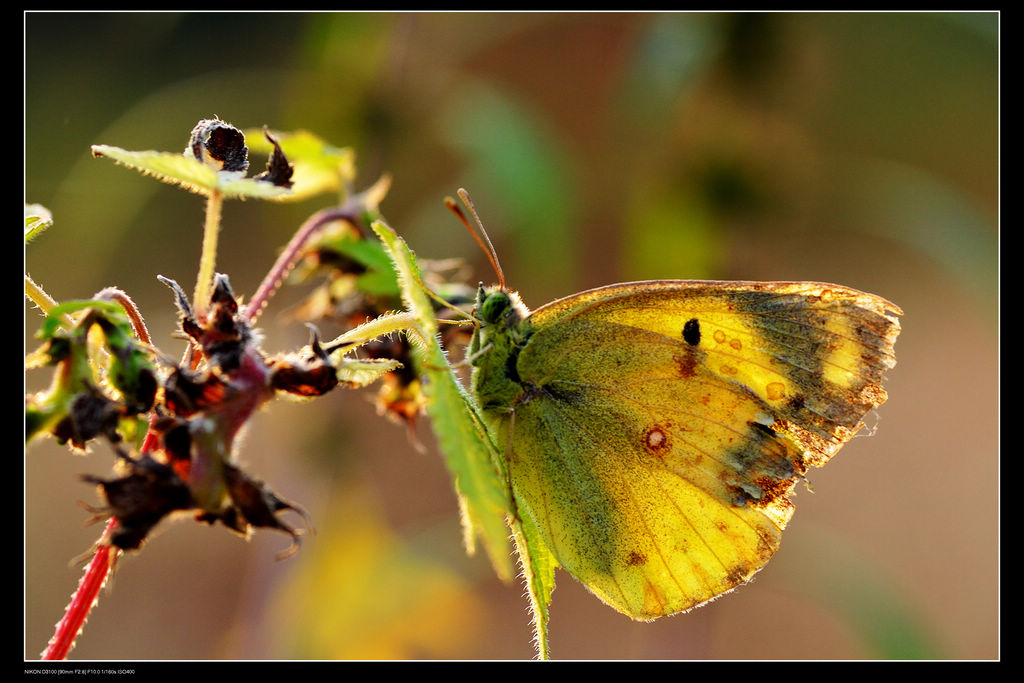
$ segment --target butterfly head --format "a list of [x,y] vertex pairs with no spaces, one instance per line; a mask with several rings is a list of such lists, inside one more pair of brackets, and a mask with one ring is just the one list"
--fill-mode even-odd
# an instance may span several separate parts
[[476,306],[474,312],[475,316],[483,326],[499,325],[507,327],[514,325],[527,316],[529,312],[516,292],[510,292],[499,286],[485,287],[481,284],[478,290]]

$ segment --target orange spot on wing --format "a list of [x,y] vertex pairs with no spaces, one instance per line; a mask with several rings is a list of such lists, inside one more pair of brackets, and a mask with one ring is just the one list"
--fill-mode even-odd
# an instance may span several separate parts
[[655,425],[646,432],[643,439],[643,445],[646,450],[651,453],[658,456],[669,447],[667,432],[661,426]]

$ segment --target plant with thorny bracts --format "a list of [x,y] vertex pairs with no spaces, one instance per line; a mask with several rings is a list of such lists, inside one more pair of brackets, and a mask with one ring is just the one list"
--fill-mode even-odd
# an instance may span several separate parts
[[[359,195],[348,192],[354,175],[351,152],[331,147],[308,133],[278,134],[250,131],[249,143],[270,156],[266,171],[249,179],[247,137],[242,131],[216,118],[198,122],[183,154],[129,151],[97,144],[92,152],[207,197],[207,214],[199,273],[192,301],[175,281],[156,276],[171,289],[179,313],[180,333],[190,344],[182,360],[173,361],[156,348],[134,303],[121,289],[107,288],[90,299],[57,304],[26,274],[26,293],[47,315],[37,335],[42,345],[27,358],[27,368],[53,367],[50,388],[25,398],[26,443],[47,434],[79,451],[97,439],[107,442],[115,454],[113,475],[82,477],[97,486],[104,503],[89,510],[109,522],[83,579],[43,658],[65,658],[119,553],[140,548],[154,527],[172,513],[189,514],[199,522],[222,525],[247,537],[255,527],[274,529],[290,535],[293,544],[278,557],[293,554],[306,528],[295,529],[280,517],[283,512],[306,513],[238,465],[236,438],[259,408],[278,395],[319,397],[339,385],[358,387],[386,378],[378,401],[382,412],[411,424],[422,405],[415,375],[408,372],[408,337],[392,334],[415,327],[406,314],[388,314],[402,305],[389,257],[368,230],[388,185],[386,178]],[[314,214],[299,229],[247,305],[241,307],[226,275],[214,272],[222,200],[226,198],[296,199],[326,191],[339,192],[340,204]],[[255,324],[266,303],[298,261],[306,264],[303,277],[326,271],[328,299],[320,289],[306,306],[317,309],[311,317],[342,318],[348,331],[330,342],[321,342],[313,325],[310,344],[298,351],[268,355]],[[26,241],[53,222],[43,207],[26,205]],[[470,291],[464,286],[434,282],[456,300]],[[362,359],[351,354],[361,348]]]

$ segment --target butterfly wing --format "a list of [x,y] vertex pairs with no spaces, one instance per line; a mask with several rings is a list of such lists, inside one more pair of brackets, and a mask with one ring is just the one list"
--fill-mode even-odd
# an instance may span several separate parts
[[501,444],[508,443],[507,464],[519,514],[528,515],[560,564],[609,605],[636,619],[648,619],[692,608],[743,583],[772,557],[793,510],[788,494],[810,465],[821,466],[861,427],[863,414],[884,402],[883,372],[895,364],[892,346],[899,331],[898,308],[883,299],[843,287],[825,284],[665,281],[614,285],[562,299],[536,310],[523,324],[524,344],[514,360],[522,393],[508,409],[487,412]]

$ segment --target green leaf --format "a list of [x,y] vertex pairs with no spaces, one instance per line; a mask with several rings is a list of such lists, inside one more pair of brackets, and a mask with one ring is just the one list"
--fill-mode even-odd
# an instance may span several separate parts
[[476,416],[471,399],[455,376],[437,339],[437,322],[429,299],[420,286],[420,277],[414,256],[405,243],[384,222],[378,220],[371,225],[394,260],[405,305],[417,324],[410,338],[413,342],[413,355],[418,371],[427,377],[424,387],[432,427],[453,478],[462,516],[465,543],[470,554],[474,551],[476,538],[480,539],[499,577],[508,582],[512,576],[506,520],[509,508],[509,495],[500,472],[495,450],[481,422]]
[[375,381],[385,374],[403,366],[400,362],[390,359],[353,359],[342,357],[334,365],[339,381],[349,383],[355,386],[364,386]]
[[226,198],[278,199],[290,194],[291,190],[277,186],[269,182],[242,177],[238,172],[218,172],[195,159],[179,153],[148,151],[129,151],[118,147],[106,145],[92,145],[92,156],[110,158],[119,164],[132,168],[170,184],[176,185],[195,193],[207,195],[217,192]]
[[52,339],[61,326],[68,327],[68,319],[64,317],[65,314],[93,308],[104,312],[110,319],[115,320],[123,325],[127,325],[121,305],[115,302],[97,299],[75,300],[65,302],[53,308],[48,314],[36,336],[40,339],[46,341]]
[[514,538],[530,600],[534,626],[534,636],[539,658],[546,660],[550,658],[548,626],[551,595],[555,587],[554,571],[559,565],[557,561],[528,519],[518,520],[512,525]]
[[47,229],[53,224],[53,220],[51,212],[40,204],[24,204],[25,220],[25,242],[26,244]]
[[502,459],[482,421],[474,402],[454,375],[437,340],[437,325],[429,299],[421,287],[415,258],[403,240],[380,220],[371,225],[394,260],[406,306],[417,321],[424,345],[413,345],[415,359],[420,369],[429,379],[424,389],[428,396],[427,410],[440,446],[455,477],[456,490],[462,511],[466,545],[471,549],[474,537],[480,534],[499,576],[506,581],[511,575],[507,565],[507,546],[504,520],[509,520],[533,614],[535,646],[541,659],[549,659],[548,610],[555,584],[554,571],[558,563],[533,526],[509,511],[510,493],[506,484]]
[[379,242],[366,239],[359,239],[351,237],[332,244],[342,254],[353,259],[367,268],[367,272],[358,277],[359,288],[360,292],[381,296],[398,297],[399,295],[394,268],[390,258]]

